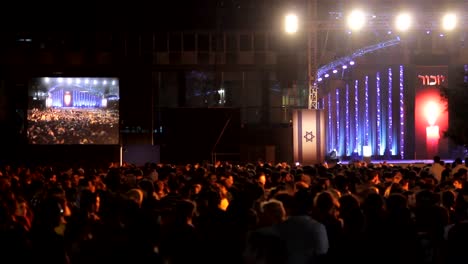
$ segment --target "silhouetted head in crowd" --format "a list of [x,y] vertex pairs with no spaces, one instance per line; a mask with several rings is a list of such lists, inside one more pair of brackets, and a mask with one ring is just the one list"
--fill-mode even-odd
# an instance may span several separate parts
[[155,191],[154,185],[153,182],[152,182],[148,180],[143,180],[138,183],[138,187],[143,191],[144,197],[145,199],[152,198]]
[[377,193],[369,193],[367,197],[365,199],[363,203],[363,210],[368,213],[371,214],[380,214],[384,208],[384,201],[382,197],[382,196]]
[[447,191],[442,192],[442,196],[441,201],[442,199],[442,205],[447,208],[453,208],[455,205],[456,198],[456,194],[451,190],[447,190]]
[[367,181],[373,184],[379,184],[380,182],[379,176],[379,172],[378,171],[369,169],[370,170],[366,170]]
[[398,193],[394,193],[389,196],[386,201],[387,209],[390,213],[393,212],[400,212],[406,209],[407,209],[407,198],[403,195]]
[[178,177],[175,173],[170,173],[168,177],[167,186],[169,188],[169,192],[172,193],[178,193],[180,186],[180,181]]
[[341,196],[339,200],[340,208],[340,215],[349,215],[353,213],[354,211],[359,210],[360,210],[360,205],[359,201],[355,196],[350,194],[348,194]]
[[297,215],[297,201],[294,197],[289,194],[285,193],[280,193],[275,196],[274,199],[280,201],[282,204],[285,210],[287,216],[292,216]]
[[187,224],[191,225],[193,217],[196,215],[196,206],[194,202],[184,200],[177,203],[175,222],[177,224]]
[[141,207],[144,197],[143,191],[142,191],[139,189],[131,189],[131,190],[127,192],[127,196],[129,200],[133,202],[139,207]]
[[65,200],[62,198],[53,195],[45,199],[41,204],[36,218],[35,219],[35,225],[32,227],[35,228],[40,232],[49,232],[53,231],[59,235],[64,235],[66,222],[66,217],[70,217],[71,213],[68,207]]
[[429,207],[435,205],[437,201],[433,192],[429,190],[423,190],[416,194],[416,206],[419,207]]
[[88,190],[83,190],[80,197],[80,210],[85,213],[98,213],[100,208],[100,198],[98,193],[94,192],[94,193]]
[[104,181],[108,189],[112,191],[116,191],[120,188],[121,182],[121,175],[119,169],[115,168],[111,168],[108,173],[106,177],[105,176]]
[[328,215],[335,215],[340,206],[338,201],[330,192],[324,191],[326,192],[319,193],[315,198],[314,202],[314,206],[316,210],[316,214],[319,218],[324,217]]
[[349,192],[349,182],[347,178],[343,175],[337,175],[334,180],[335,184],[335,188],[343,194],[345,194]]
[[286,212],[281,201],[275,200],[268,200],[270,201],[263,202],[261,205],[261,213],[260,217],[262,218],[262,222],[266,225],[268,226],[281,223],[282,222],[286,219]]
[[219,205],[221,201],[221,196],[219,190],[215,190],[211,189],[206,191],[203,196],[204,205],[205,209],[210,211],[217,210]]

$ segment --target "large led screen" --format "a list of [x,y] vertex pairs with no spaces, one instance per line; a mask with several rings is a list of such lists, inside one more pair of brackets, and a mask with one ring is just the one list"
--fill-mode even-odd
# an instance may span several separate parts
[[448,157],[448,143],[447,139],[443,138],[443,134],[448,128],[448,120],[447,103],[441,96],[441,87],[448,87],[448,70],[447,66],[419,66],[417,69],[417,81],[415,97],[415,150],[417,158],[431,159],[435,156]]
[[95,144],[106,145],[119,143],[119,80],[115,78],[81,78],[45,77],[32,80],[29,90],[29,99],[27,121],[28,125],[27,136],[29,144]]

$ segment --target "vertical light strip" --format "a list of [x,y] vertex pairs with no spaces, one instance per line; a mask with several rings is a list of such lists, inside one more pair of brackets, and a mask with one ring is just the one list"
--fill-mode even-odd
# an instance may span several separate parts
[[404,123],[405,119],[404,110],[404,67],[400,64],[399,71],[399,89],[400,109],[400,153],[401,159],[404,159],[405,155],[404,142],[405,144],[405,137],[404,128],[405,130]]
[[393,116],[392,109],[393,105],[392,94],[393,87],[392,68],[389,68],[388,71],[388,128],[387,133],[388,137],[388,141],[387,143],[388,147],[392,153],[392,155],[396,153],[395,152],[393,146]]
[[464,81],[466,83],[468,83],[468,74],[467,76],[468,72],[468,65],[464,65],[464,74],[465,72]]
[[331,97],[331,93],[328,93],[327,104],[328,102],[328,136],[329,134],[328,140],[328,144],[329,150],[332,150],[333,148],[333,144],[332,121],[332,106],[331,101],[332,103]]
[[346,84],[346,91],[345,100],[346,104],[345,109],[345,119],[346,125],[345,123],[346,134],[345,132],[346,136],[345,138],[346,154],[348,156],[350,156],[352,152],[350,149],[350,123],[349,116],[350,118],[349,111],[349,84]]
[[354,98],[355,108],[354,115],[355,121],[354,119],[355,131],[355,143],[354,147],[356,152],[360,153],[361,147],[359,144],[359,112],[358,108],[359,104],[359,81],[357,80],[355,80],[355,86],[354,93],[355,91]]
[[369,132],[370,128],[369,117],[369,91],[368,76],[365,76],[365,132],[364,145],[367,146],[369,145]]
[[337,151],[337,153],[340,153],[341,150],[339,149],[340,141],[340,104],[339,100],[340,94],[338,87],[336,90],[336,143],[335,148]]
[[376,118],[377,124],[376,123],[377,133],[376,137],[377,139],[377,151],[378,155],[382,155],[383,154],[381,148],[381,104],[380,79],[380,72],[376,72],[376,100],[376,108],[377,114]]

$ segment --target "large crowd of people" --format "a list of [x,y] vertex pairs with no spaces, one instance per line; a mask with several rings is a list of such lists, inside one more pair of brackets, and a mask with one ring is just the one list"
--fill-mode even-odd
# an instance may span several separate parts
[[119,140],[119,114],[118,110],[91,108],[88,109],[84,108],[55,108],[41,109],[35,108],[28,111],[28,121],[27,138],[31,144],[118,144]]
[[64,164],[60,167],[42,166],[34,167],[3,165],[0,170],[0,242],[2,263],[247,263],[390,263],[464,263],[467,259],[468,238],[467,168],[460,158],[452,164],[445,164],[436,156],[433,164],[422,166],[397,166],[386,163],[372,164],[361,163],[303,166],[291,166],[285,163],[275,164],[260,162],[253,164],[235,165],[223,162],[177,166],[166,164],[147,164],[143,167],[111,164],[100,168],[70,167]]

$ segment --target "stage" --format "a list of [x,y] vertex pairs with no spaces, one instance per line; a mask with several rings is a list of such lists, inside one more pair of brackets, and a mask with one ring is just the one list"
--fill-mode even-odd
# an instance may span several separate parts
[[[372,165],[373,164],[380,164],[384,163],[397,166],[406,167],[410,165],[418,167],[424,167],[425,165],[429,165],[433,163],[433,160],[371,160]],[[447,164],[452,164],[454,160],[441,160],[444,161],[446,165]],[[349,161],[340,161],[339,164],[345,164],[345,165],[349,164]]]

